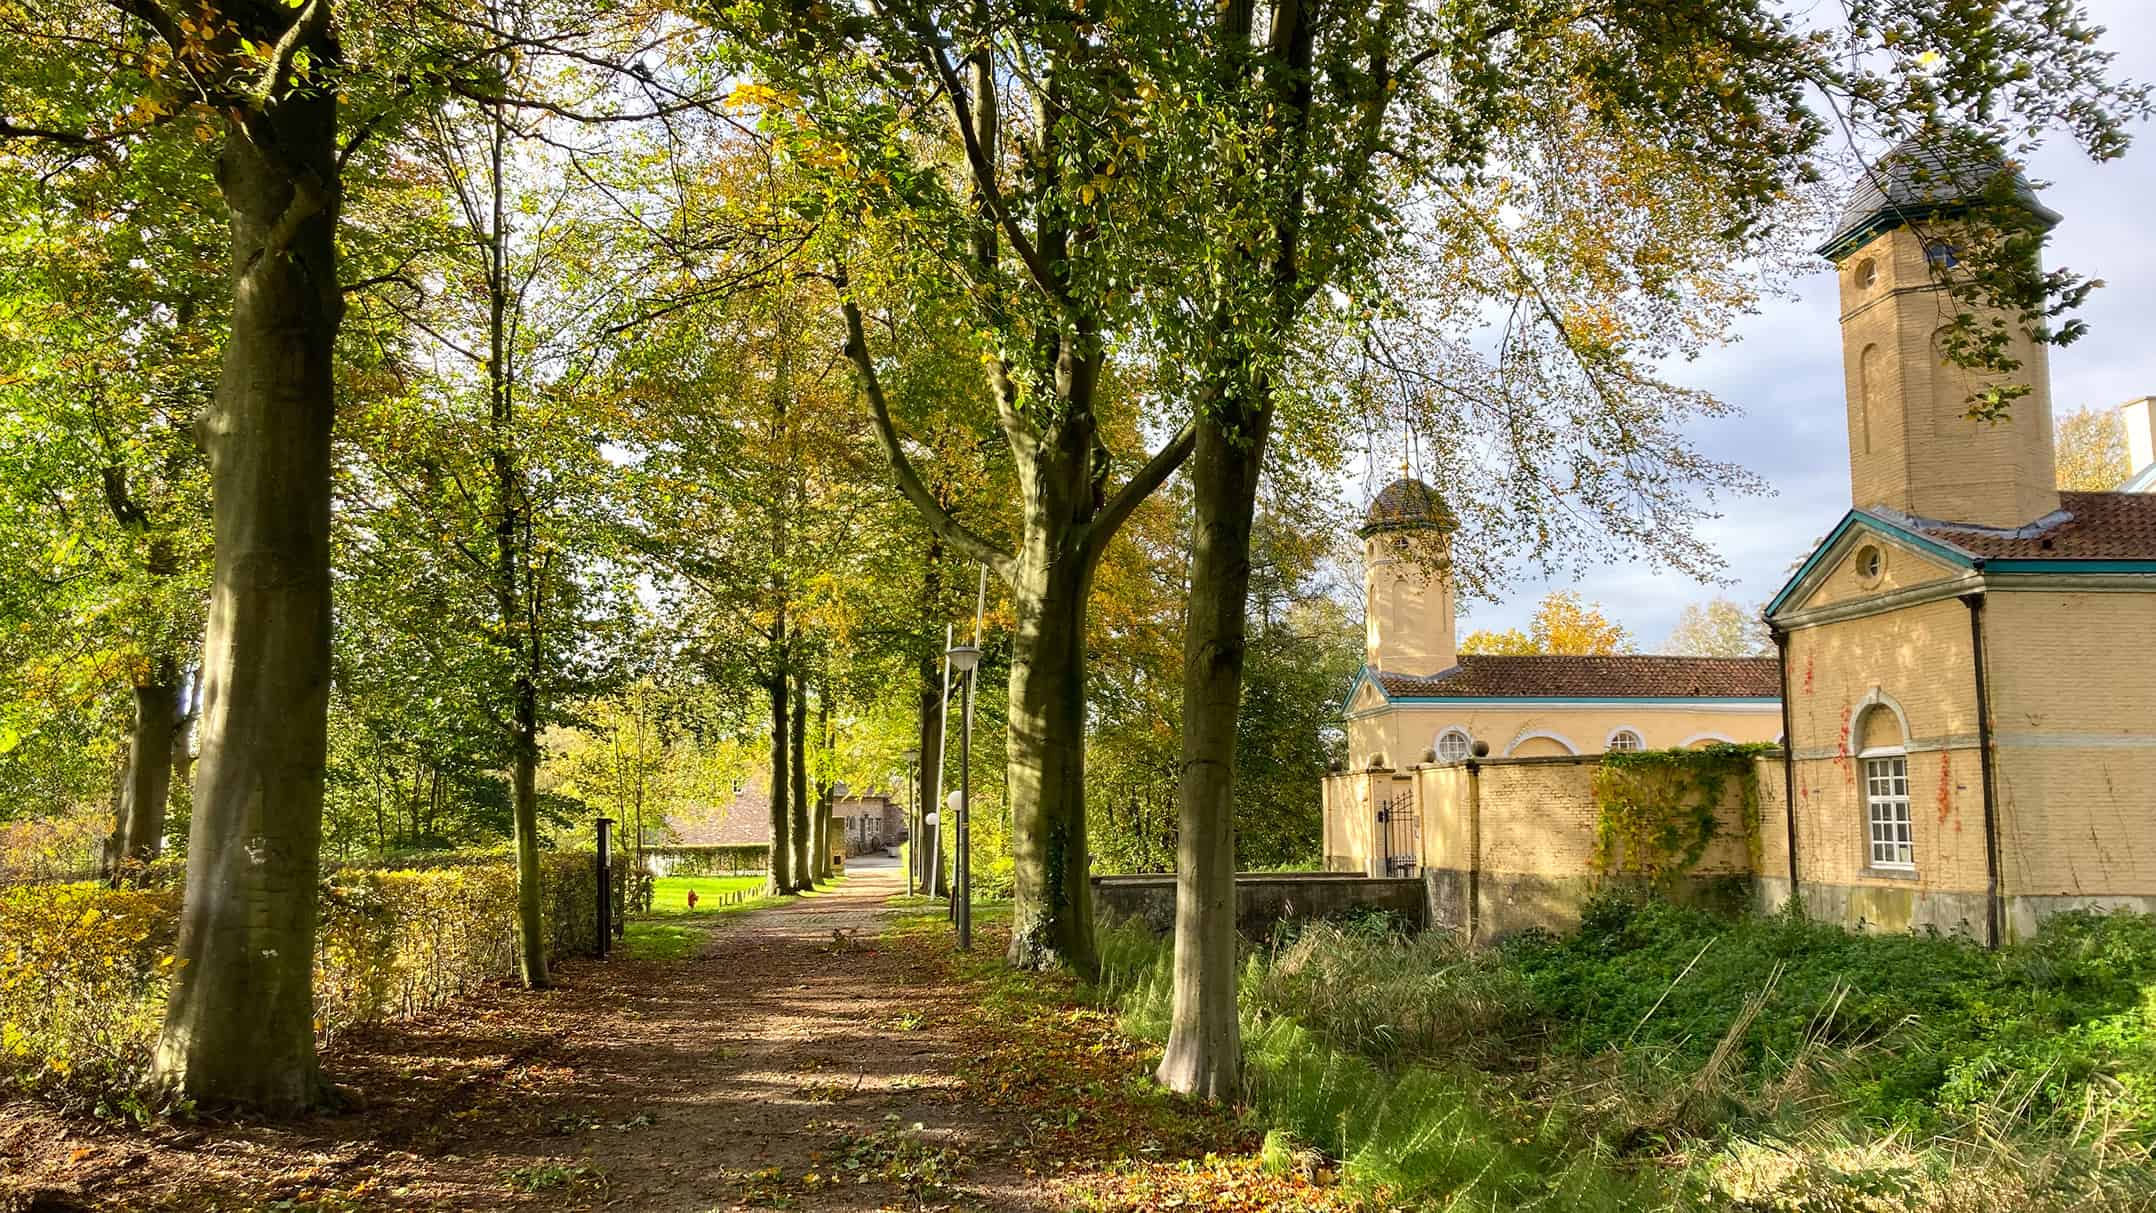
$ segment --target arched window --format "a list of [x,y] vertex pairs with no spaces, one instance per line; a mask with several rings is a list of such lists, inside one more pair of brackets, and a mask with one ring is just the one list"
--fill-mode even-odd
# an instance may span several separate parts
[[1645,748],[1642,735],[1636,730],[1628,727],[1620,727],[1609,734],[1604,747],[1607,752],[1630,752],[1639,751]]
[[1506,757],[1551,757],[1577,755],[1580,749],[1563,735],[1548,731],[1532,731],[1523,734],[1515,739],[1506,751]]
[[1905,733],[1901,716],[1883,700],[1865,709],[1854,732],[1861,747],[1858,752],[1867,821],[1868,855],[1870,867],[1908,872],[1916,868]]
[[1439,762],[1454,762],[1464,760],[1470,756],[1472,749],[1472,738],[1462,727],[1453,726],[1440,733],[1433,748]]

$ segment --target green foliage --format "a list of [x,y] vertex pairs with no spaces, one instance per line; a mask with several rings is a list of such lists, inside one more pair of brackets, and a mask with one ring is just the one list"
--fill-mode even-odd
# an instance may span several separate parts
[[[1445,1193],[1465,1208],[1980,1210],[2146,1207],[2085,1202],[2101,1195],[2156,1192],[2148,1164],[2156,1113],[2156,917],[2078,913],[2051,918],[2036,939],[1992,953],[1957,938],[1856,934],[1786,916],[1727,919],[1665,903],[1603,899],[1570,937],[1531,932],[1494,951],[1466,952],[1439,934],[1402,932],[1382,922],[1304,924],[1248,958],[1240,989],[1253,1104],[1263,1123],[1346,1163],[1350,1182],[1382,1186],[1393,1200]],[[1103,932],[1100,997],[1121,1009],[1126,1030],[1156,1041],[1168,1032],[1170,955],[1165,941],[1128,925]]]
[[2135,915],[2067,914],[2048,920],[2036,940],[1990,953],[1963,939],[1912,935],[1861,935],[1787,916],[1729,920],[1656,901],[1641,905],[1612,900],[1598,903],[1574,937],[1525,937],[1506,948],[1500,962],[1524,981],[1533,1011],[1559,1028],[1568,1048],[1582,1056],[1624,1047],[1648,1048],[1679,1069],[1703,1066],[1749,1001],[1762,1003],[1728,1063],[1731,1080],[1754,1085],[1776,1080],[1797,1059],[1834,1056],[1834,1094],[1859,1118],[1932,1130],[1964,1118],[1998,1122],[1997,1127],[2069,1129],[2093,1107],[2143,1143],[2156,1143],[2156,1022],[2146,989],[2156,982],[2156,919]]
[[[82,883],[26,887],[0,892],[0,1072],[27,1090],[72,1106],[137,1114],[175,963],[172,953],[180,900],[177,889],[116,889]],[[454,1002],[478,985],[515,972],[515,871],[506,855],[490,852],[430,857],[431,866],[398,870],[346,868],[327,875],[321,889],[314,986],[317,1034],[325,1040],[357,1025],[411,1015]],[[591,853],[557,852],[545,855],[543,883],[550,950],[554,956],[589,954],[595,946],[595,861]]]
[[764,868],[769,848],[767,844],[727,845],[718,844],[704,845],[672,844],[642,848],[649,866],[662,867],[668,876],[697,876],[721,873],[738,873],[761,872]]
[[1697,863],[1719,830],[1729,781],[1737,781],[1739,821],[1749,847],[1757,847],[1759,796],[1756,757],[1775,750],[1772,744],[1717,743],[1698,748],[1605,753],[1594,774],[1593,791],[1599,808],[1592,861],[1597,871],[1638,874],[1660,884],[1682,875]]
[[28,1091],[59,1096],[63,1102],[103,1110],[140,1086],[147,1076],[148,1046],[161,1021],[179,900],[172,890],[112,890],[96,883],[27,887],[0,891],[0,1071],[14,1075]]

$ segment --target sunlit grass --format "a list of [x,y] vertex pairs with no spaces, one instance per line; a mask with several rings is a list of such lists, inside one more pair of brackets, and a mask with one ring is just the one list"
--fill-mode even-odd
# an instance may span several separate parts
[[[655,878],[651,914],[661,916],[695,913],[715,913],[730,909],[751,908],[744,905],[728,906],[735,894],[745,894],[743,902],[761,901],[765,904],[774,904],[780,899],[762,897],[767,878],[760,874],[748,875],[667,876]],[[690,891],[696,892],[698,903],[692,911],[687,900]]]

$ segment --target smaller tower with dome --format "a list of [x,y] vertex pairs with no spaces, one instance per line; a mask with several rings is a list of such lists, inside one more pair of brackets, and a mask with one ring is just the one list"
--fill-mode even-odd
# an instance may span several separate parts
[[1373,669],[1425,676],[1440,673],[1457,665],[1454,599],[1450,574],[1449,537],[1457,522],[1438,491],[1418,479],[1402,478],[1385,487],[1372,501],[1359,532],[1364,541],[1366,612],[1366,664]]

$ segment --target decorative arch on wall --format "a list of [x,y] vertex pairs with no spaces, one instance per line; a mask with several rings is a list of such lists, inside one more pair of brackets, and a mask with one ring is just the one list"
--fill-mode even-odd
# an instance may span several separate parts
[[1896,749],[1905,749],[1909,742],[1911,733],[1904,709],[1894,698],[1885,693],[1875,684],[1866,695],[1852,706],[1850,717],[1850,737],[1858,752],[1865,749],[1862,743],[1873,713],[1882,710],[1891,713],[1900,739]]
[[1694,734],[1686,738],[1679,743],[1677,748],[1687,748],[1703,742],[1715,742],[1729,744],[1735,744],[1734,739],[1722,733],[1711,731],[1707,731]]
[[[1646,745],[1644,730],[1630,724],[1620,724],[1609,731],[1605,738],[1604,752],[1612,752],[1621,749],[1644,749]],[[1628,735],[1633,744],[1622,747],[1618,746],[1619,739]]]
[[1555,732],[1538,730],[1524,733],[1514,738],[1505,751],[1505,756],[1509,757],[1514,755],[1522,745],[1534,740],[1543,739],[1554,741],[1565,749],[1568,754],[1575,755],[1580,753],[1579,747],[1568,738]]
[[[1462,760],[1472,755],[1473,738],[1463,726],[1453,725],[1440,730],[1433,741],[1432,747],[1438,762],[1450,762]],[[1457,742],[1457,752],[1448,754],[1447,749],[1448,742]]]

